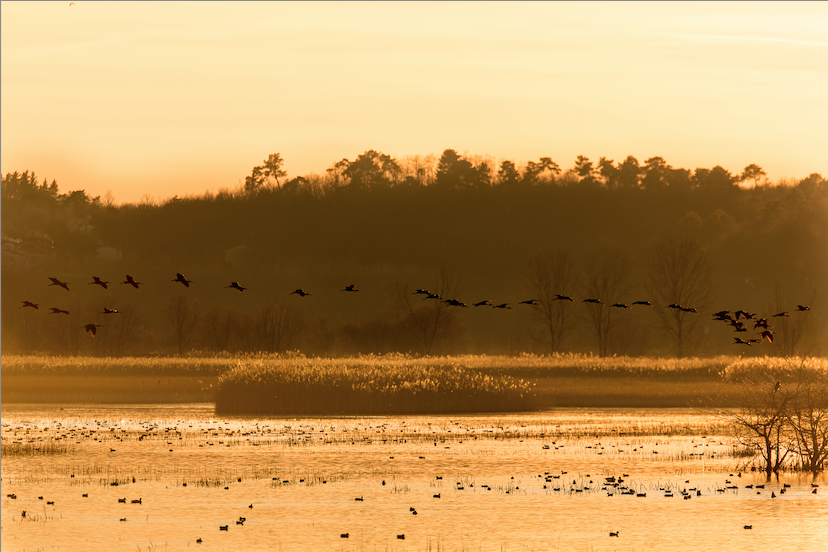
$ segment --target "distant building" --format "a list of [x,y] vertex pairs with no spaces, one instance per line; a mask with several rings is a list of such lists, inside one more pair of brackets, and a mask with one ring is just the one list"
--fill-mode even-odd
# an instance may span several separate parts
[[248,249],[248,247],[244,245],[240,245],[224,251],[224,257],[226,262],[232,263],[236,263],[241,262],[244,258]]
[[56,258],[52,240],[46,236],[36,236],[24,239],[16,239],[3,235],[2,240],[2,270],[20,271],[25,272],[36,270],[52,268],[55,264]]

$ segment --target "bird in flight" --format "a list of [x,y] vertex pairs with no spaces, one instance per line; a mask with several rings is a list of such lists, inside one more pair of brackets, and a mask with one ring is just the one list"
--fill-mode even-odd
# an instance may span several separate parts
[[772,339],[773,332],[770,330],[766,330],[761,333],[762,339],[768,339],[769,343],[773,343],[773,337]]
[[176,282],[181,282],[185,287],[189,287],[190,283],[192,283],[192,281],[186,279],[181,273],[176,273],[176,278],[171,281]]
[[49,308],[52,312],[49,314],[70,314],[69,311],[54,307]]
[[512,307],[510,307],[508,303],[504,303],[502,304],[493,306],[493,308],[495,308],[513,310]]
[[798,311],[809,311],[811,310],[810,306],[797,305]]
[[107,284],[110,283],[106,281],[102,281],[99,277],[95,276],[93,276],[93,282],[87,283],[90,285],[99,285],[105,289],[107,289]]
[[601,303],[600,299],[584,299],[582,302],[586,303],[599,304]]
[[442,299],[440,295],[438,294],[431,293],[427,293],[427,296],[422,300],[431,299]]
[[353,292],[357,292],[361,291],[355,288],[355,284],[351,284],[349,285],[348,285],[343,289],[340,291]]
[[786,311],[784,311],[773,315],[773,317],[791,317],[790,314],[790,312]]
[[627,305],[623,303],[617,303],[610,305],[611,307],[624,308],[628,308],[628,305]]
[[485,300],[474,304],[475,307],[484,306],[492,306],[492,304],[490,300]]
[[411,293],[414,294],[422,294],[427,295],[431,293],[427,290],[420,288]]
[[237,282],[233,281],[229,286],[224,286],[227,288],[232,288],[237,290],[240,292],[242,292],[249,289],[242,286]]
[[311,294],[305,291],[301,288],[299,288],[289,294],[296,294],[302,296],[300,297],[310,296]]
[[571,297],[559,294],[556,294],[556,296],[554,300],[562,300],[572,302],[573,300]]
[[52,283],[48,285],[50,286],[55,285],[63,288],[68,291],[69,291],[68,285],[66,282],[62,282],[56,278],[50,277],[49,278]]
[[98,314],[116,314],[120,312],[117,309],[113,309],[104,307],[104,311]]
[[127,284],[131,285],[135,288],[137,289],[141,283],[134,280],[132,276],[128,275],[126,275],[126,281],[122,282],[122,284]]
[[35,309],[39,309],[39,304],[36,304],[32,302],[25,300],[24,299],[23,304],[20,308],[31,307]]
[[649,301],[645,301],[641,300],[643,301],[636,301],[631,304],[633,305],[652,306],[652,305]]
[[90,333],[92,337],[96,336],[97,329],[98,327],[102,327],[102,325],[94,324],[91,323],[86,325],[80,328],[85,329],[86,332]]
[[540,302],[538,300],[534,299],[530,300],[522,301],[518,304],[525,304],[535,306],[540,306]]
[[458,300],[454,299],[447,299],[449,300],[444,300],[443,302],[448,304],[451,306],[466,307],[468,306],[464,303]]
[[781,387],[781,381],[779,380],[777,380],[774,386],[774,392],[778,391]]
[[734,344],[742,344],[750,346],[750,342],[744,340],[738,337],[734,337]]

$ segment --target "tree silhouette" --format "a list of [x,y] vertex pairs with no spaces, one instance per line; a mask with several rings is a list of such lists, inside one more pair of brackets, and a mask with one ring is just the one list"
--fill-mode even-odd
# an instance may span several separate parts
[[540,305],[532,307],[532,315],[547,330],[549,339],[548,344],[550,352],[554,353],[562,350],[562,344],[567,335],[572,331],[573,306],[569,301],[557,299],[558,294],[568,294],[573,287],[573,276],[569,255],[565,251],[536,257],[529,262],[526,288],[530,296],[539,301]]
[[[695,239],[674,237],[664,241],[656,246],[651,256],[646,286],[647,291],[655,301],[656,313],[663,329],[668,333],[676,345],[678,358],[683,358],[688,338],[692,335],[699,323],[700,315],[707,307],[713,293],[712,269],[706,252]],[[688,312],[678,308],[667,308],[670,303],[688,309],[694,309],[698,312]]]
[[762,168],[755,164],[751,164],[746,166],[742,173],[739,177],[739,182],[744,182],[748,180],[753,180],[754,184],[754,187],[759,187],[759,182],[761,177],[766,176],[766,172]]
[[598,344],[599,356],[606,356],[610,349],[610,336],[618,316],[623,309],[610,306],[616,303],[620,303],[630,292],[632,288],[629,277],[629,260],[616,252],[593,257],[588,260],[581,284],[582,292],[585,297],[591,299],[598,299],[600,303],[585,303],[586,316],[595,334]]

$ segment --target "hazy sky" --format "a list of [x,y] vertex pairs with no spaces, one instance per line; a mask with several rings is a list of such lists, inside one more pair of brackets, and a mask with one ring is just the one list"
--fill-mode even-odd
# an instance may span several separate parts
[[92,197],[112,190],[117,202],[137,201],[146,194],[160,198],[234,187],[271,153],[281,152],[289,177],[323,172],[335,162],[372,149],[395,156],[439,154],[446,148],[521,162],[549,155],[565,169],[573,166],[576,155],[620,161],[629,154],[641,161],[660,154],[672,166],[692,169],[719,164],[736,174],[751,162],[762,166],[772,180],[828,171],[828,2],[455,2],[73,2],[2,2],[2,130],[1,173],[28,170],[58,182],[62,192],[84,188]]

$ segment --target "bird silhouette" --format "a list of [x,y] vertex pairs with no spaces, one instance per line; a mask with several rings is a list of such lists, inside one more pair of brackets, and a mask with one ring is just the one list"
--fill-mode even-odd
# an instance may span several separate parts
[[128,275],[126,275],[126,280],[121,284],[125,284],[132,285],[136,289],[143,283],[135,281],[132,276]]
[[444,300],[444,304],[445,302],[451,306],[466,307],[468,306],[464,303],[455,299],[447,299],[449,300]]
[[589,299],[584,299],[582,302],[586,303],[599,304],[601,303],[600,299],[595,299],[587,298]]
[[70,314],[69,311],[54,307],[49,308],[52,312],[49,314]]
[[237,290],[240,292],[242,292],[249,289],[242,286],[237,282],[235,281],[228,286],[224,286],[227,288],[232,288]]
[[102,325],[90,323],[91,324],[87,324],[84,326],[80,328],[85,329],[86,332],[90,333],[92,337],[96,336],[97,329],[98,327],[102,327]]
[[189,287],[190,283],[192,283],[192,281],[187,279],[180,273],[176,273],[176,278],[171,281],[174,282],[181,282],[185,287]]
[[117,309],[113,309],[104,307],[104,311],[98,314],[116,314],[120,312]]
[[781,387],[781,381],[779,380],[777,380],[774,386],[774,392],[778,391]]
[[766,331],[768,328],[768,322],[766,318],[759,318],[759,319],[755,321],[754,328],[755,329],[761,327],[765,329]]
[[111,282],[103,281],[98,277],[93,275],[93,282],[88,283],[88,285],[99,285],[103,287],[104,289],[108,289],[106,285],[110,283]]
[[39,304],[36,304],[32,302],[25,300],[24,299],[23,304],[20,308],[30,307],[35,309],[39,309]]
[[440,295],[439,294],[429,293],[428,293],[426,297],[422,300],[433,299],[442,299]]
[[682,307],[679,305],[674,303],[672,303],[666,306],[669,308],[680,310]]
[[361,291],[355,288],[355,284],[351,284],[349,285],[348,285],[343,289],[340,291],[353,292],[357,292]]
[[518,304],[525,304],[535,306],[540,306],[540,302],[538,300],[534,299],[530,300],[522,301]]
[[810,306],[797,305],[797,310],[800,311],[809,311],[811,310]]
[[728,318],[729,320],[729,315],[730,311],[728,310],[723,310],[716,313],[713,313],[713,316],[719,318]]
[[734,343],[732,344],[742,344],[750,346],[750,342],[744,340],[738,337],[734,337]]
[[572,302],[573,300],[571,297],[559,294],[556,294],[556,296],[554,300],[562,300]]
[[485,300],[474,304],[475,307],[484,306],[492,306],[492,304],[490,300]]
[[791,313],[787,311],[783,311],[773,315],[772,317],[791,317],[790,314]]
[[308,296],[312,295],[310,293],[305,291],[301,288],[299,288],[289,294],[296,294],[302,297]]
[[504,303],[502,304],[493,306],[493,308],[504,309],[513,310],[512,307],[509,306],[509,303]]
[[611,307],[624,308],[628,308],[628,305],[627,305],[623,303],[617,303],[610,305]]
[[49,277],[52,283],[48,285],[50,286],[55,285],[63,288],[67,291],[69,291],[69,288],[67,283],[66,282],[62,282],[56,278],[52,277]]
[[761,335],[763,339],[768,339],[769,343],[773,343],[773,332],[767,329],[761,333]]
[[420,288],[416,289],[412,294],[420,294],[427,295],[431,293],[427,290]]
[[648,301],[643,300],[641,301],[636,301],[631,304],[633,305],[652,306],[652,304]]
[[682,312],[686,312],[690,313],[699,314],[697,310],[694,308],[689,308],[679,307],[679,308]]
[[746,319],[751,319],[757,314],[755,313],[750,313],[746,311],[742,310],[739,310],[735,312],[735,317],[738,321],[740,317],[744,317]]

